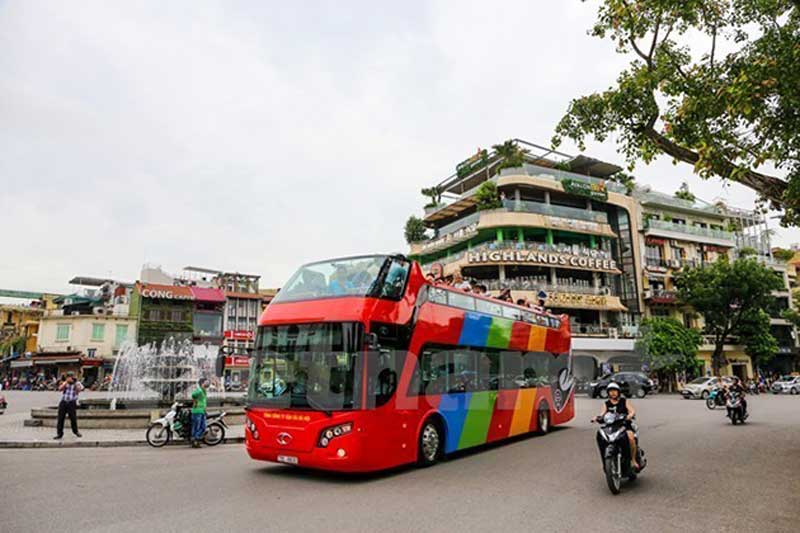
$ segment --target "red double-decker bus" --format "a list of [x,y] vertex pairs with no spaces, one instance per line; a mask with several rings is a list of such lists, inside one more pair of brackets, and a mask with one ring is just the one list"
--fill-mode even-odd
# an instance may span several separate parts
[[557,316],[428,283],[418,264],[400,256],[377,255],[345,258],[304,265],[294,274],[261,316],[251,367],[246,426],[246,449],[252,458],[313,468],[351,472],[379,470],[414,462],[426,466],[453,452],[535,431],[546,433],[551,426],[569,421],[574,415],[568,317]]

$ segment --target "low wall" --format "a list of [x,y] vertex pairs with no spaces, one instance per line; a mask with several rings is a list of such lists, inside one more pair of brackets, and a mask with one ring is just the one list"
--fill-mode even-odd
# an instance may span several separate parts
[[[113,410],[92,408],[92,409],[77,409],[79,429],[146,429],[152,421],[166,414],[169,409],[123,409]],[[226,413],[225,422],[230,425],[239,425],[244,424],[245,418],[244,406],[226,406],[222,408],[212,408],[208,411],[209,415],[214,415],[224,410]],[[31,410],[31,418],[40,422],[43,427],[56,427],[57,421],[57,407],[51,407]],[[70,424],[67,419],[66,425]]]

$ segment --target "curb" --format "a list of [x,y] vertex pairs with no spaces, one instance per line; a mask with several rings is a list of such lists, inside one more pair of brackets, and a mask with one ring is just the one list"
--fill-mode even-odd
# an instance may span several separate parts
[[[86,441],[71,441],[67,442],[57,441],[0,441],[0,449],[50,449],[73,448],[96,448],[129,447],[148,446],[147,441],[143,439],[139,440],[96,441],[84,440]],[[226,437],[221,444],[239,444],[244,442],[244,437]],[[188,446],[188,442],[181,440],[176,441],[171,441],[167,446]]]

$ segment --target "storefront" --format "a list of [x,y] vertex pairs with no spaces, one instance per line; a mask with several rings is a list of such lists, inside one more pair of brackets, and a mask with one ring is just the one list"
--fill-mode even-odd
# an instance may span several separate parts
[[235,355],[226,357],[225,372],[224,370],[225,389],[228,391],[241,391],[246,389],[249,378],[249,368],[250,358],[246,356],[239,356]]

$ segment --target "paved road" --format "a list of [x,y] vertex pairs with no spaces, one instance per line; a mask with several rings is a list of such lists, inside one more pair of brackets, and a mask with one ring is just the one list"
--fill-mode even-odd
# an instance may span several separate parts
[[642,441],[651,462],[634,486],[626,487],[620,496],[612,496],[605,485],[594,442],[594,430],[586,421],[600,406],[599,400],[578,399],[576,419],[568,426],[543,437],[534,437],[460,456],[428,469],[405,469],[387,474],[354,478],[319,474],[249,460],[240,445],[201,450],[130,448],[126,449],[0,450],[0,494],[4,495],[0,516],[3,531],[110,531],[119,532],[208,530],[217,531],[485,531],[704,531],[797,531],[800,508],[800,397],[753,397],[751,422],[745,426],[731,427],[721,411],[709,412],[701,402],[663,396],[637,401],[642,424]]

